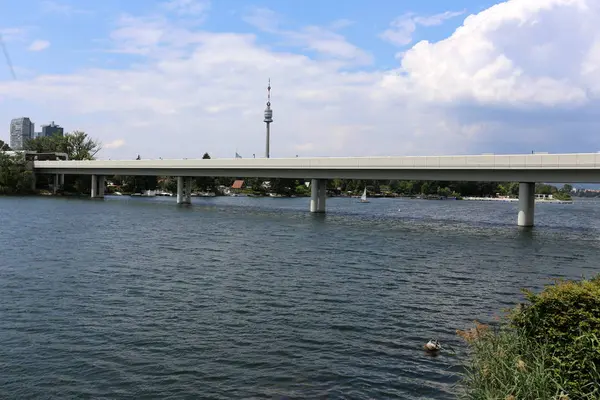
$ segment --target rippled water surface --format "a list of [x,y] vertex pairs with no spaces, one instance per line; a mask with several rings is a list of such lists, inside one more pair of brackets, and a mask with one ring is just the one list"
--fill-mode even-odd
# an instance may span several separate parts
[[[538,288],[557,277],[577,278],[594,274],[600,258],[600,203],[580,200],[572,205],[536,205],[536,229],[527,230],[516,228],[516,204],[484,202],[377,199],[362,205],[354,199],[328,199],[328,215],[309,215],[307,199],[193,198],[193,206],[177,206],[173,198],[133,199],[126,197],[107,198],[103,201],[56,198],[0,198],[0,399],[80,398],[111,399],[257,398],[448,399],[453,397],[464,350],[454,331],[477,319],[489,322],[505,308],[521,300],[521,287]],[[423,355],[422,344],[433,336],[459,355],[448,351],[435,358]]]

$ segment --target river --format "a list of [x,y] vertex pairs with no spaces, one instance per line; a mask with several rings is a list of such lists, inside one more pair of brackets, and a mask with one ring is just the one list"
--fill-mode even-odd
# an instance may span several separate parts
[[[474,319],[490,323],[503,309],[522,300],[521,288],[539,289],[557,277],[576,278],[593,276],[600,260],[600,202],[579,199],[572,205],[536,204],[536,228],[517,228],[515,203],[378,199],[364,205],[351,198],[328,198],[326,215],[308,214],[308,199],[245,198],[241,197],[193,198],[193,206],[177,206],[174,198],[150,198],[108,197],[104,200],[30,197],[0,197],[0,399],[82,398],[107,399],[292,399],[321,398],[452,399],[465,350],[454,330],[467,327]],[[436,338],[449,349],[436,358],[425,355],[421,346],[430,338]]]

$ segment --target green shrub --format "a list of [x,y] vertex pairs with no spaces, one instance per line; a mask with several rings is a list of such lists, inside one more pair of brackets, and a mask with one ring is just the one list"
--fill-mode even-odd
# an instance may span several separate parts
[[306,187],[306,185],[297,185],[295,189],[296,195],[303,196],[305,196],[310,194],[310,188]]
[[572,198],[570,194],[568,193],[561,192],[557,192],[553,194],[553,196],[556,200],[567,201],[572,201]]
[[31,190],[33,175],[27,166],[28,164],[23,155],[19,154],[12,156],[0,151],[0,195],[20,194],[29,193],[33,190]]
[[469,343],[470,361],[462,381],[463,397],[470,399],[600,399],[600,280],[599,276],[593,279],[579,282],[559,281],[537,294],[525,290],[527,302],[514,308],[495,330],[480,324],[468,331],[456,331]]
[[509,316],[512,325],[523,330],[525,334],[530,340],[547,346],[548,350],[547,362],[554,371],[556,379],[564,382],[564,388],[571,398],[577,398],[581,396],[595,394],[596,398],[600,397],[600,276],[593,279],[578,282],[568,281],[559,281],[554,285],[546,287],[539,295],[525,290],[528,304],[518,306]]

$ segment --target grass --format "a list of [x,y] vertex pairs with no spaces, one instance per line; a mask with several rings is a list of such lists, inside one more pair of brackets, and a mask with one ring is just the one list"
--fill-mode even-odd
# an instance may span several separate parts
[[556,380],[554,372],[546,362],[549,356],[546,346],[530,342],[522,331],[501,327],[493,329],[486,325],[476,324],[476,328],[468,331],[458,331],[459,335],[466,339],[469,344],[471,352],[471,358],[462,382],[463,393],[460,398],[473,400],[494,399],[512,400],[545,399],[569,399],[565,395],[561,384]]
[[498,326],[493,328],[476,322],[474,328],[457,332],[468,344],[470,356],[466,371],[460,384],[460,398],[472,400],[495,399],[503,400],[557,399],[600,399],[600,276],[590,280],[574,281],[559,281],[547,287],[539,294],[526,292],[527,304],[521,304],[514,308]]

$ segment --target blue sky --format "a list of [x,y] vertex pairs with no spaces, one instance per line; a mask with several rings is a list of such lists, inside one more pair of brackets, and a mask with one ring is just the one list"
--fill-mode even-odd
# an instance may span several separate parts
[[0,28],[18,78],[14,81],[7,66],[0,67],[0,123],[7,128],[0,138],[7,140],[10,118],[28,115],[38,126],[53,120],[70,130],[81,129],[103,142],[102,158],[129,158],[141,153],[149,157],[191,158],[208,151],[219,157],[230,157],[237,149],[243,156],[261,155],[264,139],[263,113],[267,78],[273,78],[273,152],[275,156],[439,154],[491,152],[506,153],[537,151],[599,151],[597,97],[600,90],[600,40],[595,32],[600,6],[593,0],[511,0],[507,2],[472,0],[348,1],[341,3],[319,1],[165,0],[100,0],[0,0]]
[[[94,64],[111,68],[123,67],[136,60],[125,55],[109,57],[101,52],[111,48],[107,38],[115,27],[118,17],[124,15],[161,14],[174,20],[183,20],[186,25],[214,32],[251,32],[257,34],[259,43],[272,45],[277,49],[302,53],[302,49],[277,43],[278,37],[277,33],[264,32],[248,23],[243,19],[257,9],[269,9],[283,16],[287,28],[300,29],[305,26],[334,26],[339,23],[339,31],[352,43],[361,48],[367,49],[373,54],[375,63],[367,68],[394,68],[397,63],[394,55],[398,47],[380,39],[378,35],[388,27],[392,16],[397,17],[409,12],[418,15],[434,15],[448,11],[446,2],[440,0],[428,1],[387,1],[379,0],[372,3],[355,0],[345,2],[342,10],[337,3],[312,0],[296,1],[263,1],[221,0],[211,2],[209,6],[210,17],[203,17],[200,23],[195,15],[184,16],[165,7],[165,1],[141,0],[105,0],[101,1],[79,0],[34,0],[14,1],[4,0],[1,25],[5,29],[23,29],[27,31],[19,38],[19,42],[11,43],[10,54],[17,65],[47,73],[69,73],[81,67]],[[413,41],[424,40],[436,41],[448,36],[463,22],[459,16],[425,30],[415,30]],[[468,13],[477,12],[495,3],[469,0],[454,0],[452,4],[452,11]],[[49,41],[52,47],[45,51],[32,52],[27,50],[27,41],[37,40]],[[9,79],[9,71],[1,69],[0,78]]]

